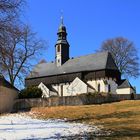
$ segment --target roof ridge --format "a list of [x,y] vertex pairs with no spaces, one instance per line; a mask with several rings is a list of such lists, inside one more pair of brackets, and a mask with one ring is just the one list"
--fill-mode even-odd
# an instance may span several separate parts
[[54,64],[56,63],[44,63],[39,65],[39,64],[34,67],[32,71],[33,72],[37,72],[37,74],[33,74],[32,76],[31,74],[26,78],[30,78],[42,76],[47,76],[59,74],[64,74],[64,72],[69,73],[85,71],[90,71],[101,70],[105,69],[116,70],[118,71],[118,69],[114,63],[112,61],[113,57],[111,60],[109,56],[110,56],[108,51],[103,51],[105,52],[100,52],[92,54],[89,54],[84,56],[76,57],[77,58],[67,60],[62,66],[58,67]]
[[[100,52],[88,54],[80,56],[75,57],[71,57],[74,59],[83,57],[87,56],[96,55],[100,54],[109,53],[108,51],[103,51],[105,52]],[[70,58],[70,60],[71,60],[71,59]]]

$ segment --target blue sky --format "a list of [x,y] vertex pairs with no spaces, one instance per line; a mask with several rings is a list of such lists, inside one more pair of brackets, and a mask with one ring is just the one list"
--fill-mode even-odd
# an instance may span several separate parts
[[[32,27],[38,34],[38,36],[46,40],[48,44],[48,48],[42,57],[42,59],[46,59],[48,61],[53,61],[55,56],[54,46],[56,42],[57,38],[56,34],[60,23],[61,10],[63,10],[64,23],[67,28],[68,35],[68,39],[70,46],[70,56],[73,57],[94,53],[101,45],[103,41],[107,39],[121,36],[127,38],[132,41],[133,41],[138,50],[139,58],[140,56],[140,0],[33,0],[28,0],[28,7],[26,13],[25,19]],[[137,90],[140,94],[140,77],[137,79],[130,79],[132,84],[137,87]]]

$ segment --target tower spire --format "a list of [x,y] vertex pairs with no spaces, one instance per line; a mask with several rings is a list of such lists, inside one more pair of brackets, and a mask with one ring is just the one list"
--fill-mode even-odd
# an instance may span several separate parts
[[65,24],[64,23],[63,12],[63,10],[61,10],[61,18],[60,16],[61,21],[61,25]]
[[63,18],[62,13],[61,11],[61,23],[58,30],[57,34],[58,38],[55,46],[55,50],[56,54],[55,57],[57,66],[60,66],[64,64],[69,58],[69,44],[67,40],[67,35],[66,28],[63,22]]
[[62,14],[61,16],[61,25],[63,25],[63,21],[64,21]]

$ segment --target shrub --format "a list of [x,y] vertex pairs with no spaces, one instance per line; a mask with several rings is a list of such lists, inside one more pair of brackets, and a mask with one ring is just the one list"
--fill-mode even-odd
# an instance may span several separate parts
[[101,92],[99,92],[95,91],[97,92],[93,92],[83,93],[76,96],[82,96],[91,97],[92,98],[93,97],[106,96],[108,95],[111,96],[111,93]]
[[40,89],[37,87],[30,87],[26,88],[20,91],[22,92],[19,93],[19,97],[20,99],[29,98],[40,98],[42,96],[42,92],[41,89]]

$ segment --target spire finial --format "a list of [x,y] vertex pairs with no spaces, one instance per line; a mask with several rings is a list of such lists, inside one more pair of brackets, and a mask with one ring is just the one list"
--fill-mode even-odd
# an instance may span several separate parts
[[63,10],[61,10],[61,25],[63,25],[63,20],[64,22],[63,15]]

